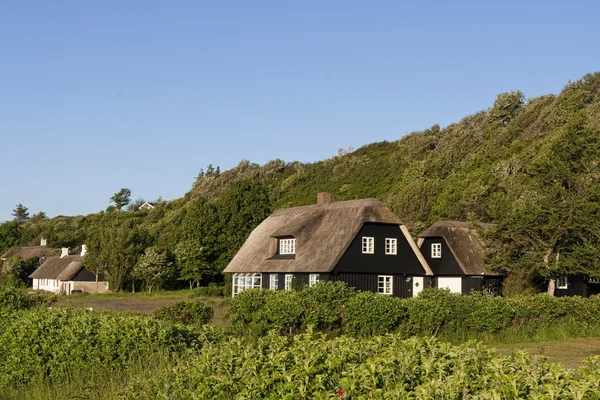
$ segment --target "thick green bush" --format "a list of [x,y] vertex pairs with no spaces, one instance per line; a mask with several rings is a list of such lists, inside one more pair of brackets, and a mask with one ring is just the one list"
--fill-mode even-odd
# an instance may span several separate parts
[[199,347],[207,340],[215,336],[210,329],[196,330],[145,316],[134,316],[109,312],[101,312],[70,308],[38,308],[14,313],[8,321],[3,323],[0,336],[0,394],[3,387],[15,387],[21,385],[26,385],[34,379],[39,380],[69,377],[70,371],[92,370],[99,367],[117,371],[126,367],[132,362],[159,352],[177,353],[192,347]]
[[418,297],[403,299],[367,292],[357,292],[340,282],[321,282],[317,286],[296,291],[283,291],[251,290],[243,292],[232,300],[231,311],[233,326],[238,333],[244,334],[250,332],[261,335],[271,330],[283,333],[299,333],[311,327],[318,331],[345,333],[362,336],[400,332],[406,336],[415,335],[434,335],[442,332],[459,334],[482,333],[496,333],[508,328],[518,328],[522,326],[544,326],[560,320],[571,321],[578,324],[600,324],[600,295],[585,299],[578,297],[552,297],[544,294],[506,298],[492,296],[484,293],[474,292],[467,296],[440,289],[424,289]]
[[210,303],[200,299],[193,299],[195,300],[177,302],[156,310],[154,314],[156,318],[163,320],[182,323],[190,325],[203,325],[209,323],[212,319],[214,315],[213,309]]
[[56,295],[49,292],[37,292],[34,294],[28,294],[22,291],[12,288],[7,287],[0,289],[0,311],[13,311],[32,308],[40,306],[50,306],[57,301]]

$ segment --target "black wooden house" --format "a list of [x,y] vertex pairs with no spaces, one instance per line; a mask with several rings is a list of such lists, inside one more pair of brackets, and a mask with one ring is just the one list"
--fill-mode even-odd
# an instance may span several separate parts
[[294,284],[314,285],[317,281],[343,281],[355,288],[393,296],[408,297],[414,296],[431,283],[432,272],[407,229],[394,214],[376,199],[368,199],[332,202],[330,193],[318,193],[318,204],[279,210],[265,220],[255,229],[224,271],[233,274],[233,295],[250,288],[259,288],[277,290],[290,290]]
[[[454,221],[437,221],[419,236],[418,245],[434,275],[433,287],[447,288],[451,291],[466,294],[473,290],[479,291],[486,289],[500,295],[503,277],[500,273],[491,270],[485,262],[485,253],[483,243],[477,229],[472,229],[466,222]],[[490,225],[480,224],[478,228],[482,230],[488,229]]]

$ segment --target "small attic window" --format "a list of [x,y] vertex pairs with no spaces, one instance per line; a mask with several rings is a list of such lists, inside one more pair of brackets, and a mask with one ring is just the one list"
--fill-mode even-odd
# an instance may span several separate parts
[[295,238],[287,238],[285,239],[279,239],[279,254],[284,255],[296,254],[295,253]]
[[441,258],[442,248],[442,247],[441,243],[433,243],[431,246],[431,257],[434,258]]

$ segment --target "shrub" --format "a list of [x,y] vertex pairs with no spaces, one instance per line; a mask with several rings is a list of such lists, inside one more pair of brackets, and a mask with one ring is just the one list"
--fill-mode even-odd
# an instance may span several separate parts
[[360,336],[379,335],[398,331],[406,336],[415,335],[434,335],[442,332],[451,336],[467,336],[473,333],[496,333],[508,328],[519,328],[525,325],[533,327],[547,326],[560,320],[567,320],[579,325],[600,324],[600,296],[583,299],[579,297],[552,297],[545,294],[504,298],[481,292],[473,292],[467,296],[442,289],[425,288],[418,297],[403,299],[367,292],[357,292],[340,282],[322,282],[314,287],[295,291],[248,290],[232,299],[231,313],[234,330],[242,334],[252,333],[262,335],[270,330],[291,334],[305,331],[310,327],[322,332],[340,332]]
[[189,297],[192,299],[200,297],[221,297],[225,295],[225,286],[219,286],[213,282],[206,287],[201,287],[195,288],[192,292]]
[[5,311],[13,311],[25,309],[30,309],[39,306],[49,306],[53,304],[57,301],[56,295],[49,292],[41,292],[30,295],[13,288],[4,288],[0,290],[0,310]]
[[177,302],[165,307],[156,310],[154,314],[157,318],[162,320],[182,323],[190,325],[194,324],[201,325],[209,323],[212,320],[214,313],[212,306],[208,302],[198,299],[193,300]]

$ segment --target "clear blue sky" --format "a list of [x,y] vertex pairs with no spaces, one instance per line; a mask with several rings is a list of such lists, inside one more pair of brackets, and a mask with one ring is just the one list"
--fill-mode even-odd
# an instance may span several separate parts
[[0,221],[10,219],[15,204],[22,203],[32,212],[45,211],[49,216],[87,214],[107,208],[110,196],[122,187],[131,187],[134,197],[174,199],[188,192],[198,171],[210,163],[227,170],[244,158],[260,164],[274,158],[312,162],[333,156],[339,148],[399,138],[409,132],[424,129],[436,123],[443,126],[490,106],[498,93],[521,89],[528,97],[557,92],[568,82],[600,69],[600,6],[598,1],[503,1],[494,6],[485,1],[295,1],[138,1],[96,0],[48,1],[8,0],[0,3],[0,181]]

